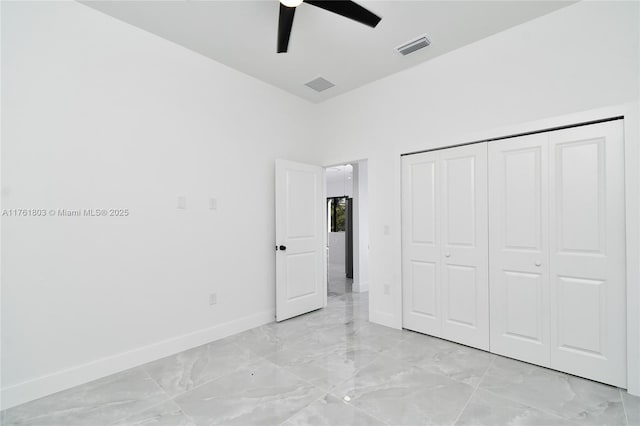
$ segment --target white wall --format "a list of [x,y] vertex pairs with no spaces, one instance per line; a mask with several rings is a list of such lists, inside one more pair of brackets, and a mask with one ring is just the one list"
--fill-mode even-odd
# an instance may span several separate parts
[[334,166],[326,169],[327,197],[341,197],[345,196],[350,197],[354,197],[353,172],[353,167],[350,163],[346,165]]
[[366,292],[369,288],[369,237],[368,184],[368,168],[367,161],[363,160],[354,164],[353,167],[354,171],[353,175],[354,197],[353,213],[354,223],[354,237],[353,260],[354,264],[353,277],[353,286],[352,288],[354,292]]
[[[3,208],[130,208],[129,218],[2,218],[2,394],[4,407],[79,383],[270,320],[274,308],[273,158],[313,162],[340,164],[359,158],[368,158],[369,184],[371,320],[400,327],[400,153],[474,140],[522,123],[620,103],[638,101],[638,3],[581,2],[318,105],[308,104],[205,58],[78,4],[2,2],[2,160]],[[218,306],[208,307],[208,292],[218,292]],[[175,209],[179,195],[187,196],[187,210]],[[218,198],[218,211],[208,210],[208,197]],[[234,186],[227,184],[235,172]]]
[[[2,397],[6,407],[273,320],[275,299],[274,242],[274,159],[279,157],[314,163],[308,132],[311,104],[78,3],[2,2],[2,207],[46,209],[129,208],[129,217],[2,217]],[[217,292],[218,305],[211,307],[208,303],[208,293]],[[177,196],[186,196],[186,210],[177,209]],[[209,210],[209,197],[217,198],[217,210]]]
[[[502,131],[549,117],[631,102],[638,103],[639,81],[639,2],[581,2],[434,59],[415,67],[320,104],[318,115],[324,117],[319,136],[325,146],[324,164],[335,164],[355,158],[367,158],[369,167],[370,255],[371,271],[370,288],[371,320],[394,327],[401,327],[400,165],[400,154],[414,151],[472,141],[482,138],[503,135]],[[637,122],[628,121],[627,125],[637,126]],[[640,166],[639,158],[634,158],[635,165]]]

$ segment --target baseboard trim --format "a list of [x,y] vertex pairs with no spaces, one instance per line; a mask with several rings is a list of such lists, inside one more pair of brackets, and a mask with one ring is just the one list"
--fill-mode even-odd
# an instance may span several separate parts
[[0,406],[3,410],[116,373],[151,362],[170,355],[242,332],[274,321],[275,311],[266,311],[255,314],[169,339],[103,358],[4,388],[0,392]]
[[397,325],[397,321],[394,315],[387,312],[379,311],[370,311],[370,321],[374,323],[396,329],[401,329],[402,327]]

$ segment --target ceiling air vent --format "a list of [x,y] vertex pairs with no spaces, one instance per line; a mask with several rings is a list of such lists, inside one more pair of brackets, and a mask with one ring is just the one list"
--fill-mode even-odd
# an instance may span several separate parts
[[306,83],[305,85],[314,90],[318,92],[321,92],[325,90],[335,86],[334,84],[327,80],[321,77],[319,77],[315,79]]
[[431,44],[430,40],[426,36],[422,36],[418,38],[402,45],[396,48],[398,52],[405,56],[411,53],[428,46]]

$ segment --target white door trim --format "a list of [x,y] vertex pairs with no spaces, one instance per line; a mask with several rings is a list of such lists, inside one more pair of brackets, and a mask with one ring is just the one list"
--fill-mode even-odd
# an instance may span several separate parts
[[[353,241],[354,245],[353,253],[354,271],[354,292],[365,292],[369,292],[369,284],[368,280],[370,276],[369,254],[370,226],[366,228],[361,227],[361,215],[366,214],[367,220],[367,224],[371,224],[370,217],[370,212],[368,208],[368,201],[369,191],[371,187],[369,184],[368,158],[362,158],[357,160],[348,160],[326,164],[322,166],[325,170],[334,167],[350,164],[353,166],[353,199],[354,231]],[[360,212],[361,198],[359,184],[360,180],[363,175],[367,175],[366,186],[366,199],[367,209],[365,213]],[[366,250],[361,250],[360,245],[361,239],[365,239],[367,244]],[[372,305],[371,293],[369,293],[368,301],[370,309]],[[325,213],[325,230],[328,228],[327,218]],[[328,242],[325,240],[325,246],[328,254]],[[325,203],[326,201],[326,177],[325,179]],[[362,235],[362,232],[366,232],[366,236]],[[328,281],[328,274],[324,279]],[[327,303],[325,294],[325,307]],[[356,279],[360,280],[356,284]],[[358,285],[357,291],[355,286]],[[325,239],[327,236],[325,231]]]

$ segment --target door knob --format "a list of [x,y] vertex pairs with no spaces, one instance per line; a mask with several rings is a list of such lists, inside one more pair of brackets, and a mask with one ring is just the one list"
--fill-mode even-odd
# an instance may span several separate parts
[[287,246],[281,245],[279,246],[279,250],[284,251],[286,251],[287,248],[285,247]]
[[541,266],[541,262],[539,261],[535,261],[535,265],[536,267],[540,267]]
[[445,252],[445,257],[449,258],[451,255],[451,254],[447,252],[446,254]]

